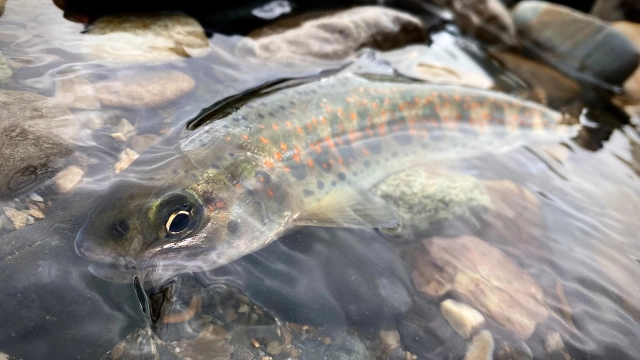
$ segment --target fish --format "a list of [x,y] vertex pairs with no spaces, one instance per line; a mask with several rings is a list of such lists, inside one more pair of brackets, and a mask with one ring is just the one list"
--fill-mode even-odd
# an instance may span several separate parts
[[262,248],[288,233],[305,226],[384,229],[391,231],[402,226],[403,219],[389,204],[369,190],[384,178],[413,166],[440,164],[507,149],[518,144],[539,141],[563,141],[568,133],[559,112],[500,92],[458,86],[373,79],[355,74],[335,75],[252,99],[224,117],[202,125],[171,146],[161,144],[143,154],[113,182],[96,204],[74,240],[77,253],[97,264],[136,268],[159,277],[212,270]]

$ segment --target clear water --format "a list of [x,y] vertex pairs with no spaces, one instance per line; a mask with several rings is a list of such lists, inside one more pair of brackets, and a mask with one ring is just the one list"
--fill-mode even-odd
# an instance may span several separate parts
[[[59,9],[46,0],[9,0],[0,21],[0,52],[14,71],[11,80],[0,82],[0,89],[25,91],[51,97],[62,79],[80,74],[93,83],[148,71],[178,70],[195,79],[195,89],[182,97],[158,108],[105,106],[95,110],[71,109],[79,123],[72,144],[75,152],[63,159],[64,167],[74,165],[84,170],[83,178],[72,190],[62,194],[53,180],[44,181],[24,194],[2,200],[1,207],[27,211],[35,206],[44,215],[18,230],[4,214],[0,231],[0,352],[21,359],[122,358],[180,358],[223,359],[280,358],[323,359],[401,358],[405,350],[421,359],[462,359],[468,343],[456,334],[440,314],[440,300],[426,295],[417,278],[428,258],[424,253],[425,243],[404,243],[370,230],[303,229],[222,268],[206,273],[182,276],[164,284],[139,284],[132,276],[119,283],[102,280],[89,271],[90,263],[76,254],[72,243],[90,208],[116,174],[114,169],[122,152],[133,143],[131,137],[124,142],[112,137],[125,117],[139,135],[169,136],[172,129],[181,129],[203,109],[220,100],[277,79],[306,77],[345,65],[342,61],[293,67],[244,61],[233,54],[240,37],[215,34],[209,41],[211,50],[205,56],[180,59],[153,65],[141,63],[115,67],[87,56],[84,26],[64,19]],[[501,190],[517,184],[517,192],[503,192],[500,214],[478,229],[459,219],[439,223],[432,236],[446,239],[473,233],[507,256],[540,287],[548,314],[525,342],[534,358],[629,359],[640,358],[640,245],[636,236],[640,231],[640,137],[633,122],[622,126],[613,112],[586,111],[584,122],[590,125],[574,144],[514,149],[506,154],[465,160],[450,172],[492,182]],[[488,283],[503,275],[508,285],[523,282],[522,277],[509,278],[504,258],[484,255],[476,258]],[[484,316],[499,348],[505,343],[523,350],[522,342],[491,316]],[[503,284],[504,307],[525,305],[515,289]],[[486,62],[481,63],[503,83],[514,85],[509,91],[518,92],[521,86]],[[565,348],[549,356],[546,349],[559,335]],[[398,331],[400,344],[385,346],[384,335]],[[460,259],[475,259],[460,247]],[[478,300],[497,294],[488,292],[474,295]]]

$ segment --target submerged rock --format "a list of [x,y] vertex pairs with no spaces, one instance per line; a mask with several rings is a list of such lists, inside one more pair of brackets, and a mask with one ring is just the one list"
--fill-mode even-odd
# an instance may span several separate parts
[[508,9],[504,5],[501,0],[435,0],[436,3],[446,3],[456,14],[456,23],[466,32],[483,40],[491,42],[501,42],[510,45],[516,45],[518,42],[516,36],[516,29]]
[[[546,319],[549,312],[544,304],[543,291],[539,284],[511,259],[500,250],[475,237],[463,236],[456,238],[434,238],[422,241],[422,248],[414,252],[414,263],[433,261],[434,265],[449,275],[443,279],[450,282],[451,291],[454,295],[512,331],[521,339],[529,338],[538,323]],[[425,281],[430,280],[431,273],[414,273],[414,280]],[[420,283],[416,286],[420,289]]]
[[544,64],[529,59],[511,52],[501,51],[491,51],[490,54],[504,64],[505,67],[510,70],[521,78],[530,86],[533,93],[538,92],[543,93],[545,99],[544,104],[556,107],[566,105],[575,100],[579,97],[581,90],[580,85],[560,72]]
[[84,176],[84,171],[76,166],[72,165],[59,172],[54,178],[55,185],[58,192],[63,194],[72,191]]
[[195,82],[190,76],[178,71],[164,71],[160,72],[150,72],[128,76],[122,75],[114,79],[94,84],[99,99],[102,104],[110,106],[129,108],[154,107],[158,107],[187,94],[194,88]]
[[359,49],[369,47],[384,50],[396,48],[407,44],[426,41],[426,35],[421,20],[405,13],[382,7],[366,6],[355,8],[308,20],[301,20],[298,26],[284,30],[280,30],[273,32],[262,30],[263,36],[255,39],[247,38],[239,43],[235,52],[242,57],[262,61],[285,64],[312,62],[316,63],[331,62],[351,59]]
[[467,351],[465,355],[464,360],[493,360],[494,344],[493,337],[489,331],[484,330],[474,337],[471,342],[468,346]]
[[65,74],[56,80],[56,88],[54,98],[63,104],[69,107],[74,108],[92,110],[96,110],[100,108],[100,102],[96,95],[95,90],[89,81],[81,74]]
[[140,14],[138,15],[127,15],[107,16],[96,20],[85,33],[84,51],[91,57],[95,59],[118,63],[159,63],[177,60],[190,57],[198,57],[206,55],[209,50],[209,41],[199,23],[191,17],[181,14]]
[[481,313],[466,304],[451,299],[447,299],[440,304],[440,308],[443,316],[461,337],[468,340],[480,329],[484,326],[485,320]]
[[582,73],[588,74],[599,80],[609,84],[620,85],[631,75],[638,65],[639,55],[632,43],[620,33],[607,24],[595,17],[571,9],[566,7],[541,1],[524,1],[515,6],[513,10],[514,21],[521,35],[532,42],[528,47],[545,60],[573,76],[578,76]]
[[[611,26],[630,40],[638,51],[640,51],[640,24],[625,21],[615,22]],[[623,87],[626,94],[632,101],[636,102],[640,101],[640,67],[633,72],[633,74],[624,82]]]
[[[3,55],[0,52],[0,82],[2,82],[12,77],[12,71]],[[1,5],[3,5],[2,0],[0,0],[0,5]],[[2,7],[0,6],[0,10],[1,10]],[[0,11],[1,16],[2,11]]]
[[14,228],[18,230],[24,228],[27,223],[28,214],[22,211],[17,210],[13,208],[7,207],[3,207],[3,210],[6,215],[13,224]]
[[62,168],[65,158],[72,153],[72,142],[77,135],[78,124],[69,110],[54,99],[22,91],[0,90],[0,144],[0,158],[2,162],[0,169],[0,197],[16,196],[29,190],[54,175]]

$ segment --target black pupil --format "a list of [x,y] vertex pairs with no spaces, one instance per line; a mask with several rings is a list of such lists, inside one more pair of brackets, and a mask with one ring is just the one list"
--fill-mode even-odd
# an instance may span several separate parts
[[173,233],[178,233],[184,231],[189,225],[190,219],[188,214],[180,213],[173,217],[173,218],[170,225],[169,226],[169,231]]
[[121,220],[114,223],[112,229],[115,234],[119,236],[125,236],[129,229],[128,223],[122,220]]

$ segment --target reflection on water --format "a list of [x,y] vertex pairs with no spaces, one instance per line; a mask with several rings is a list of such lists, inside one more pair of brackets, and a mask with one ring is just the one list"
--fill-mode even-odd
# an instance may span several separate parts
[[[338,50],[311,42],[301,54],[296,42],[303,35],[314,39],[354,29],[341,21],[319,19],[318,29],[297,33],[295,21],[254,40],[232,35],[206,36],[197,21],[185,15],[104,17],[86,32],[85,25],[65,20],[56,5],[44,0],[9,0],[0,19],[0,130],[3,166],[0,170],[0,278],[0,351],[13,358],[198,359],[442,359],[481,358],[483,348],[493,349],[494,359],[632,359],[640,356],[640,248],[636,238],[640,208],[640,134],[623,112],[600,99],[587,96],[588,110],[575,99],[549,91],[540,97],[540,83],[526,87],[532,76],[519,74],[523,80],[491,61],[467,39],[462,51],[448,30],[436,34],[430,47],[421,43],[419,23],[402,14],[351,13],[362,24],[389,15],[383,28],[370,27]],[[458,161],[408,169],[386,177],[371,190],[402,212],[402,229],[303,228],[222,267],[196,273],[188,272],[158,280],[131,266],[99,266],[77,255],[73,240],[105,189],[129,166],[147,167],[163,161],[188,133],[185,124],[209,106],[232,95],[253,94],[254,89],[281,79],[309,78],[344,67],[358,58],[358,50],[370,45],[395,51],[367,53],[350,71],[399,74],[406,78],[501,90],[556,106],[585,125],[573,141],[545,143],[532,142],[500,153],[466,157]],[[259,11],[284,12],[287,2],[273,2]],[[411,32],[405,37],[394,37],[393,27]],[[390,38],[369,41],[368,36],[381,33]],[[281,49],[281,59],[263,55]],[[151,184],[150,180],[135,176],[131,181]],[[497,55],[506,66],[514,58]],[[284,31],[281,44],[270,42]],[[300,59],[284,65],[282,59]],[[563,75],[544,73],[552,79]]]

